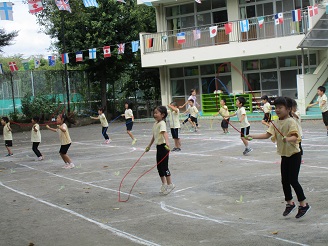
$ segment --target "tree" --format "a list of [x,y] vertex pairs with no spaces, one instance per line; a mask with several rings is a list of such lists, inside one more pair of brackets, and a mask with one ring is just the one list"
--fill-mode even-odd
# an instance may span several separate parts
[[[71,0],[70,2],[72,13],[65,11],[59,11],[57,7],[51,2],[46,2],[45,10],[38,14],[38,22],[44,27],[47,34],[59,41],[54,43],[60,53],[69,52],[70,60],[70,66],[81,66],[75,62],[75,52],[82,50],[84,57],[88,56],[88,48],[98,48],[97,53],[97,59],[93,60],[89,59],[84,59],[85,68],[92,82],[100,82],[101,88],[101,97],[102,105],[107,105],[107,86],[108,82],[113,88],[116,82],[125,71],[129,70],[132,64],[139,64],[137,67],[141,67],[140,64],[140,57],[132,53],[130,42],[134,40],[139,40],[139,32],[154,32],[156,29],[155,21],[156,19],[154,9],[143,5],[137,5],[136,0],[130,0],[125,4],[112,0],[98,0],[99,8],[85,8],[81,0]],[[102,47],[111,45],[111,52],[112,56],[109,58],[103,58]],[[124,55],[117,55],[117,44],[126,43]]]
[[6,33],[4,29],[0,29],[0,52],[4,52],[2,50],[3,47],[10,45],[14,38],[18,36],[18,31],[14,31],[12,32]]

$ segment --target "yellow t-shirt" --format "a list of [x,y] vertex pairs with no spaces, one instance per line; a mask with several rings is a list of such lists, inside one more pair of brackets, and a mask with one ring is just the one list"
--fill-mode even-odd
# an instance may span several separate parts
[[324,93],[322,96],[318,96],[318,97],[317,101],[319,102],[319,106],[322,112],[326,112],[328,110],[327,103],[327,97]]
[[102,113],[102,114],[98,116],[101,123],[102,127],[108,127],[108,123],[106,117],[104,113]]
[[229,117],[229,111],[227,106],[225,105],[220,108],[219,112],[221,115],[221,116],[225,117]]
[[161,122],[155,122],[152,129],[153,134],[154,138],[154,142],[156,145],[160,145],[166,143],[164,137],[164,135],[160,133],[162,132],[166,132],[166,124],[164,120],[159,121]]
[[244,107],[240,107],[242,108],[238,108],[236,112],[237,116],[239,120],[241,119],[242,115],[245,115],[244,119],[241,123],[240,121],[241,128],[245,128],[249,126],[250,126],[250,125],[247,118],[246,111]]
[[59,129],[57,129],[58,134],[59,132],[59,137],[61,145],[66,145],[71,143],[71,139],[69,133],[67,125],[64,122],[61,126],[67,131],[65,132],[64,132]]
[[191,106],[193,107],[189,107],[188,110],[189,113],[192,117],[197,118],[198,110],[196,107],[197,106]]
[[178,113],[172,110],[168,110],[168,114],[170,122],[170,128],[180,128],[179,113],[179,109],[177,108]]
[[[31,142],[41,142],[41,134],[39,124],[35,124],[33,127],[32,126],[31,135]],[[34,127],[35,125],[35,127],[37,131],[37,132],[34,131]]]
[[129,119],[133,117],[133,111],[130,109],[126,109],[124,114],[125,118],[125,119]]
[[[280,156],[284,156],[289,157],[296,153],[300,152],[299,145],[300,140],[301,142],[301,138],[296,121],[292,118],[290,117],[284,120],[279,120],[275,121],[274,126],[272,123],[270,126],[267,131],[267,132],[271,134],[271,139],[272,141],[277,143],[277,152]],[[293,135],[297,135],[297,139],[296,143],[288,143],[283,142],[283,137],[284,136],[289,137]],[[282,136],[276,129],[276,128],[284,135]]]
[[13,140],[12,133],[9,129],[10,129],[10,123],[8,122],[3,128],[3,136],[4,140]]
[[263,105],[263,109],[264,113],[271,113],[271,106],[269,102],[267,102]]

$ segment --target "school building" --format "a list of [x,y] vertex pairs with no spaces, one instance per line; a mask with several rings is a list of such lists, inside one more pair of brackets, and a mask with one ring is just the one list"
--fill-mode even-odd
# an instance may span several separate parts
[[[138,4],[152,5],[156,11],[157,33],[140,33],[140,43],[142,67],[158,67],[160,71],[162,105],[166,105],[172,101],[176,101],[181,106],[189,96],[190,88],[196,88],[199,103],[204,97],[214,97],[213,92],[218,90],[230,98],[240,94],[250,94],[252,98],[259,98],[263,95],[273,96],[286,96],[297,99],[301,113],[306,115],[306,106],[315,99],[317,87],[326,83],[328,75],[328,15],[326,15],[326,1],[312,0],[203,0],[199,1],[189,0],[138,0]],[[254,102],[248,109],[255,107]]]

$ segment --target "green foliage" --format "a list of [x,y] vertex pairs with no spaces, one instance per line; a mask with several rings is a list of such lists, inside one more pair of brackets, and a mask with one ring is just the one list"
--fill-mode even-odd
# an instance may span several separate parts
[[22,100],[22,111],[26,118],[26,119],[30,119],[35,116],[39,116],[41,120],[41,121],[45,121],[49,120],[52,115],[58,111],[58,106],[56,103],[56,99],[54,98],[50,98],[46,96],[39,96],[32,98],[31,99],[30,95],[26,95]]
[[12,32],[6,33],[4,29],[0,28],[0,52],[2,52],[2,47],[10,45],[14,38],[18,36],[18,31],[14,31]]

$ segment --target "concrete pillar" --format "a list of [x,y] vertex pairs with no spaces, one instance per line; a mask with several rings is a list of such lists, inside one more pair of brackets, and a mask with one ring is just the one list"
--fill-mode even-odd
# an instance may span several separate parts
[[160,81],[161,95],[162,105],[168,105],[171,101],[172,99],[171,86],[170,82],[169,77],[168,67],[164,66],[163,66],[159,68],[160,76]]

